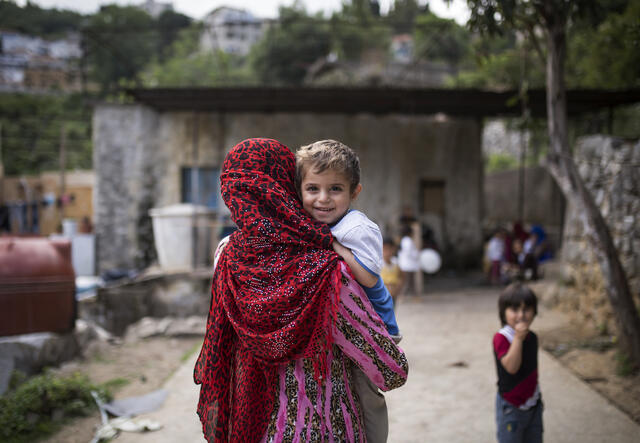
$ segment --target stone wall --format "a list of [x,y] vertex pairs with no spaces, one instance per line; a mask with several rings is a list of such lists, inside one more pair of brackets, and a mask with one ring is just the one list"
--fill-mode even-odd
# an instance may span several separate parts
[[[476,263],[481,256],[482,238],[480,226],[482,202],[481,122],[475,119],[453,119],[442,116],[377,115],[364,114],[352,115],[299,113],[295,114],[158,112],[140,105],[126,106],[106,105],[97,107],[94,113],[94,165],[97,173],[96,194],[96,231],[98,238],[98,270],[116,267],[135,267],[137,258],[149,243],[141,233],[140,218],[148,205],[159,207],[179,203],[181,198],[181,172],[183,167],[220,167],[225,154],[238,142],[251,137],[267,137],[277,139],[293,149],[320,139],[332,138],[340,140],[356,150],[361,158],[363,190],[356,206],[366,212],[387,233],[393,233],[402,208],[409,205],[421,219],[430,221],[447,259],[447,265],[464,265]],[[422,185],[425,181],[440,183],[444,203],[438,213],[421,212]],[[146,198],[148,204],[140,204]]]
[[[636,304],[640,306],[640,142],[623,140],[606,136],[595,135],[579,139],[576,145],[575,157],[580,173],[593,195],[609,227],[622,264],[626,272]],[[568,264],[570,280],[573,287],[561,301],[580,318],[588,321],[594,327],[604,331],[615,331],[615,323],[608,299],[604,291],[602,276],[590,239],[586,237],[582,215],[576,208],[575,203],[570,201],[568,205],[564,234],[563,258]]]

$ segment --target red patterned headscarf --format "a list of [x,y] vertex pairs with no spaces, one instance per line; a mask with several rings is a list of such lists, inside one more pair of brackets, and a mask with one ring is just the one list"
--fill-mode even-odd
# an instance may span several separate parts
[[277,365],[302,357],[315,359],[318,376],[326,370],[326,354],[332,343],[331,324],[335,317],[340,274],[337,255],[330,249],[332,238],[329,227],[310,218],[303,210],[294,187],[295,160],[292,152],[278,141],[267,139],[248,139],[235,146],[225,159],[221,176],[222,197],[239,229],[232,234],[217,263],[212,286],[212,300],[204,343],[194,371],[195,383],[202,384],[198,411],[207,441],[255,442],[263,437],[277,388]]

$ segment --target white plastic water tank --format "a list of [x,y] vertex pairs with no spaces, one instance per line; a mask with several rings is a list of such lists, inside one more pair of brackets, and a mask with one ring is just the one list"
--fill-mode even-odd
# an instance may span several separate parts
[[159,208],[153,208],[148,212],[152,218],[154,237],[159,264],[164,270],[187,270],[211,265],[212,259],[212,248],[216,241],[215,234],[215,211],[205,206],[189,204],[178,204]]
[[63,219],[62,222],[63,236],[69,238],[71,238],[75,236],[77,232],[77,221],[73,219]]

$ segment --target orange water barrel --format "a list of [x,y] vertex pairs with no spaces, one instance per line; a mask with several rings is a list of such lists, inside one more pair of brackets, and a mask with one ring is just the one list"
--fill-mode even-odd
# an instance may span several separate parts
[[62,239],[7,237],[0,237],[0,336],[23,334],[37,332],[67,332],[73,330],[76,318],[75,277],[71,259],[71,240]]

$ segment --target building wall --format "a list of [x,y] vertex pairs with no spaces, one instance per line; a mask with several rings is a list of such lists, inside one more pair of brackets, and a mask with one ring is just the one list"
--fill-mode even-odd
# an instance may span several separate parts
[[200,38],[200,49],[205,52],[217,50],[221,50],[225,52],[244,56],[248,54],[252,46],[260,40],[266,30],[267,26],[265,21],[256,17],[246,10],[226,7],[221,7],[214,10],[203,19],[204,29]]
[[166,180],[165,171],[168,161],[161,150],[164,145],[157,142],[160,137],[158,115],[147,108],[136,106],[104,105],[95,110],[93,124],[94,156],[93,162],[96,173],[96,191],[94,195],[95,221],[95,230],[97,241],[97,264],[98,272],[108,269],[120,268],[131,269],[142,267],[146,254],[153,254],[153,243],[147,244],[152,239],[147,210],[155,205],[156,197],[159,193],[157,189],[159,180]]
[[[342,141],[356,150],[361,158],[363,191],[356,205],[378,223],[386,234],[397,234],[397,220],[403,207],[408,206],[423,220],[430,220],[443,249],[449,265],[462,266],[477,262],[480,257],[481,243],[482,168],[480,142],[481,123],[473,119],[450,119],[440,116],[365,115],[256,113],[234,114],[180,112],[157,113],[143,106],[98,106],[94,115],[94,166],[97,172],[96,213],[96,229],[99,245],[98,268],[134,267],[136,252],[144,242],[139,241],[141,209],[151,204],[159,207],[181,202],[181,168],[195,165],[220,167],[225,155],[235,144],[249,137],[267,137],[276,139],[293,149],[320,139],[332,138]],[[444,204],[442,210],[433,214],[421,213],[420,201],[422,180],[441,182]],[[146,206],[139,202],[148,199]]]
[[[37,175],[11,176],[0,177],[0,204],[6,204],[10,205],[17,202],[38,202],[38,225],[36,230],[28,228],[33,228],[33,217],[29,208],[25,225],[29,232],[47,235],[60,231],[62,219],[72,219],[79,223],[85,217],[93,220],[93,192],[95,175],[92,170],[76,170],[65,172],[65,194],[67,198],[62,198],[61,181],[60,173],[56,171],[46,172]],[[16,224],[12,222],[12,234],[21,234]]]
[[[551,175],[542,166],[525,168],[523,215],[523,223],[528,224],[538,224],[544,227],[556,249],[560,248],[565,207],[565,198]],[[484,183],[484,214],[483,225],[486,230],[490,231],[498,226],[506,226],[511,228],[512,223],[519,219],[518,210],[518,200],[519,170],[511,170],[487,174]]]

